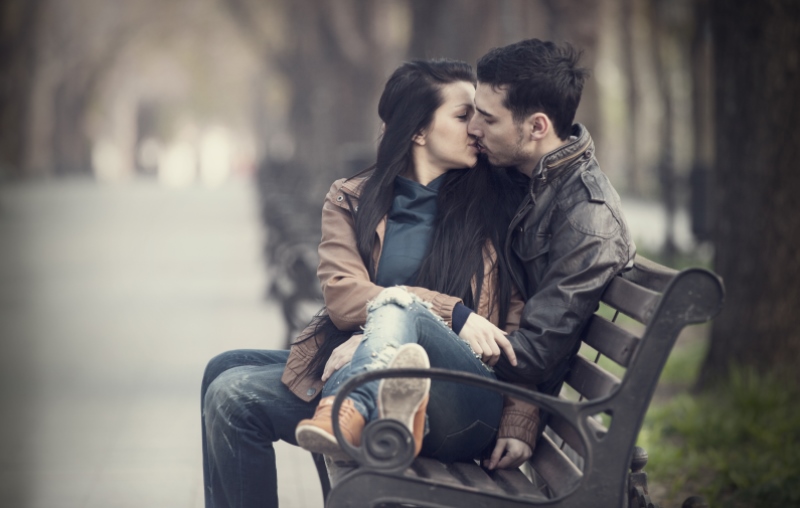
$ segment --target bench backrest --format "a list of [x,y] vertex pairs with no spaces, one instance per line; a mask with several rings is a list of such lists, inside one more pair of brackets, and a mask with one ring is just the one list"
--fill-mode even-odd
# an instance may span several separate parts
[[[720,279],[705,269],[690,269],[678,272],[638,256],[634,268],[612,279],[602,298],[604,306],[589,319],[582,336],[582,352],[575,357],[560,397],[577,403],[579,418],[572,422],[553,414],[530,462],[535,482],[539,482],[546,497],[557,498],[567,495],[583,482],[581,491],[589,501],[601,489],[617,484],[628,470],[636,439],[662,369],[681,330],[688,324],[704,322],[716,315],[721,308],[724,291]],[[617,316],[624,316],[625,326],[620,325]]]

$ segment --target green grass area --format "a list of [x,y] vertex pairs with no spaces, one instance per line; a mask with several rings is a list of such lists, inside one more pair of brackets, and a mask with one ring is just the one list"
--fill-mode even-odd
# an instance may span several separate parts
[[664,265],[680,270],[691,267],[698,267],[712,269],[712,261],[710,252],[706,252],[701,249],[690,252],[677,252],[673,259],[666,259],[662,253],[646,249],[641,247],[637,247],[637,254]]
[[[652,405],[637,442],[648,451],[650,459],[646,469],[653,487],[657,484],[666,487],[666,497],[654,499],[664,507],[680,506],[684,498],[694,494],[704,495],[713,507],[787,507],[800,506],[800,407],[797,389],[788,387],[773,379],[744,371],[734,371],[725,386],[710,392],[694,396],[685,392],[660,405]],[[696,374],[699,362],[690,350],[671,359],[661,381],[666,381],[675,374],[684,381],[687,374]]]

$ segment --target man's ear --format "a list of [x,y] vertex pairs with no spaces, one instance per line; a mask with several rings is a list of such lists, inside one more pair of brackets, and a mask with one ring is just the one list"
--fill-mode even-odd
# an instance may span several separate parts
[[525,130],[529,141],[538,141],[544,139],[549,134],[552,129],[552,124],[549,118],[545,113],[538,112],[530,115],[525,122]]

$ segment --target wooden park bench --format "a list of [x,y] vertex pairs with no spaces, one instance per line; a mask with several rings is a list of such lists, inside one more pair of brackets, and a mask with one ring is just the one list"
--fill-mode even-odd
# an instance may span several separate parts
[[[355,508],[405,506],[469,508],[511,508],[545,505],[549,507],[656,507],[649,498],[644,467],[648,455],[634,445],[660,375],[678,335],[685,326],[708,321],[720,312],[725,294],[721,280],[706,269],[691,268],[678,272],[638,256],[634,267],[614,278],[603,294],[602,302],[616,312],[612,320],[595,313],[582,333],[583,348],[591,348],[593,360],[581,353],[575,356],[559,398],[467,374],[438,369],[405,369],[372,371],[353,378],[340,388],[332,412],[337,416],[344,397],[361,383],[386,377],[429,377],[483,387],[537,404],[550,417],[530,460],[519,470],[487,471],[474,462],[445,464],[428,458],[414,458],[411,433],[397,421],[387,419],[370,422],[364,430],[361,447],[355,448],[343,441],[336,418],[333,427],[338,440],[360,466],[342,477],[331,490],[321,457],[315,457],[328,508],[350,507]],[[620,313],[641,324],[641,334],[614,323]],[[603,356],[618,366],[619,378],[597,362]]]

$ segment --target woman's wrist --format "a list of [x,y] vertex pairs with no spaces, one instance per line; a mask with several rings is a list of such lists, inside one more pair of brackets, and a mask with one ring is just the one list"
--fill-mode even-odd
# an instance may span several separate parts
[[473,310],[463,304],[463,303],[459,302],[454,305],[452,316],[452,328],[454,332],[458,335],[469,317],[473,312]]

